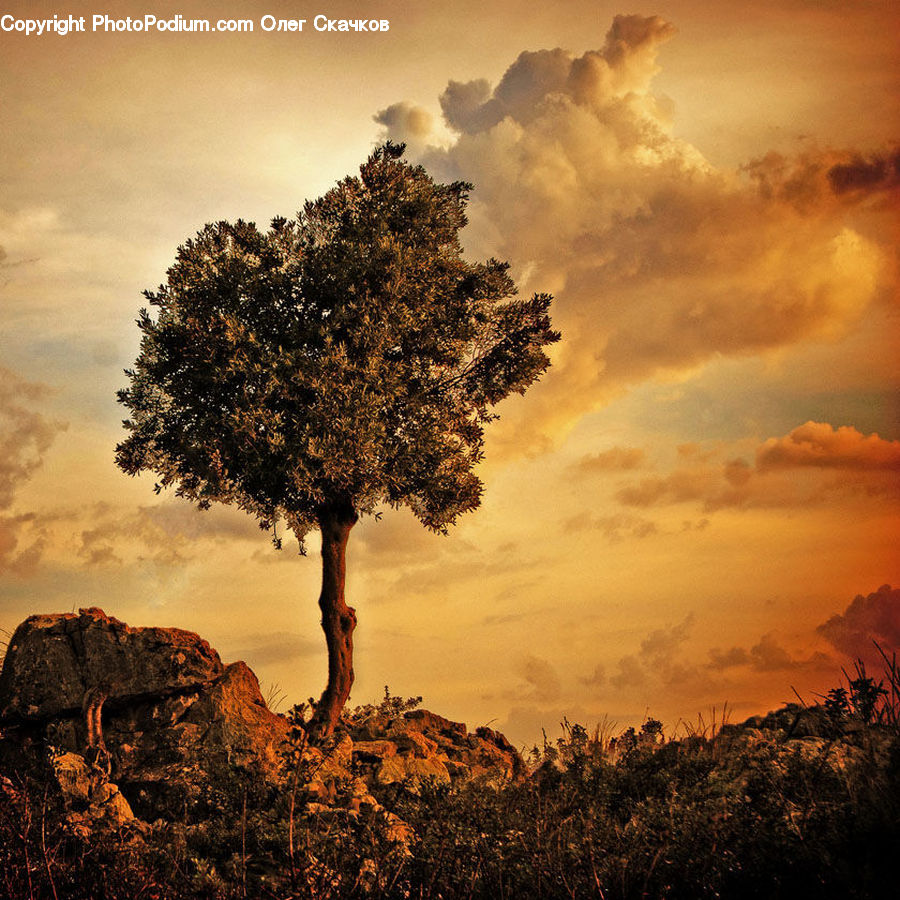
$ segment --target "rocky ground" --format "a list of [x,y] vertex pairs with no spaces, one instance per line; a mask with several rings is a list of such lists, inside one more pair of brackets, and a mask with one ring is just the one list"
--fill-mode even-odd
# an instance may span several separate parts
[[900,842],[900,680],[895,666],[884,683],[862,676],[829,693],[822,706],[793,705],[737,724],[666,739],[655,719],[611,737],[573,725],[525,761],[500,733],[454,722],[387,693],[382,703],[347,711],[333,738],[311,745],[303,726],[311,710],[301,705],[284,717],[268,710],[254,673],[242,661],[226,665],[201,637],[175,628],[132,628],[94,608],[71,614],[31,616],[12,635],[0,676],[0,900],[132,900],[385,898],[619,898],[870,898],[890,896]]
[[357,710],[326,745],[309,746],[297,721],[268,710],[254,673],[242,661],[224,666],[217,652],[196,634],[173,628],[133,628],[93,607],[75,614],[33,615],[18,627],[10,641],[0,678],[0,719],[6,768],[46,755],[57,784],[79,825],[117,827],[134,820],[147,823],[192,813],[223,773],[248,772],[278,781],[301,771],[300,795],[309,814],[339,809],[353,816],[361,809],[381,809],[371,790],[397,783],[412,787],[423,781],[451,784],[478,778],[499,783],[518,777],[525,770],[518,752],[502,735],[484,727],[471,734],[464,725],[421,709],[404,710],[389,704]]

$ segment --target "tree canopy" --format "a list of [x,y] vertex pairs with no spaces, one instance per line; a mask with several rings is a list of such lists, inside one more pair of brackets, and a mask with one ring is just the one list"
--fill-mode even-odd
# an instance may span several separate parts
[[156,472],[158,490],[170,486],[205,509],[214,501],[235,504],[253,514],[267,530],[282,518],[302,546],[325,506],[340,506],[362,516],[381,505],[408,506],[426,527],[442,532],[463,513],[478,507],[483,485],[473,469],[482,457],[484,426],[494,417],[492,406],[512,392],[523,393],[550,365],[543,348],[560,338],[551,327],[547,293],[519,300],[505,261],[468,262],[458,241],[471,186],[465,183],[441,184],[403,158],[403,147],[389,143],[375,150],[355,177],[347,177],[318,200],[307,203],[294,219],[276,218],[267,232],[246,221],[210,223],[181,247],[163,285],[144,294],[159,315],[142,310],[138,322],[142,337],[139,356],[119,399],[130,411],[127,437],[117,448],[117,463],[126,473]]

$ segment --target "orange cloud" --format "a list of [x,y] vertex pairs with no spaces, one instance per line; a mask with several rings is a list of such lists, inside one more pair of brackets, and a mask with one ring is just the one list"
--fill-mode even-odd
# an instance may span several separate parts
[[265,537],[252,519],[238,511],[219,508],[207,511],[200,511],[194,506],[178,499],[153,506],[141,506],[135,511],[124,512],[104,503],[97,503],[90,512],[91,526],[81,531],[77,553],[88,565],[121,565],[128,561],[148,559],[168,565],[180,565],[202,553],[198,541],[219,539],[242,540],[265,543]]
[[623,484],[614,495],[623,505],[641,508],[691,502],[699,503],[707,511],[733,507],[778,507],[806,505],[837,497],[864,497],[868,502],[880,496],[891,496],[897,489],[897,474],[900,469],[900,441],[885,441],[875,434],[865,436],[851,426],[834,427],[826,423],[808,422],[782,437],[770,438],[756,448],[754,466],[742,457],[728,458],[729,446],[719,444],[706,451],[694,445],[679,448],[679,456],[686,462],[668,474],[650,476]]
[[882,195],[884,202],[892,202],[892,197],[900,188],[900,149],[895,148],[888,151],[865,155],[853,150],[834,150],[802,153],[792,159],[774,151],[747,164],[744,169],[757,185],[761,195],[768,199],[776,199],[806,211],[831,201],[844,204],[855,204],[875,195]]
[[572,468],[578,473],[587,475],[602,472],[628,470],[640,467],[644,463],[645,453],[641,448],[621,447],[616,446],[608,450],[593,454],[586,455],[577,461]]
[[800,467],[808,467],[868,470],[900,469],[900,441],[887,441],[874,434],[865,436],[851,426],[842,426],[835,429],[831,424],[808,421],[781,438],[769,438],[756,452],[756,466],[759,471]]
[[[422,160],[441,177],[475,183],[467,245],[514,261],[524,289],[550,290],[556,294],[555,319],[565,337],[549,377],[523,406],[504,416],[509,423],[520,417],[533,444],[555,434],[629,384],[664,373],[692,368],[718,355],[743,355],[844,334],[893,276],[882,229],[865,229],[857,207],[851,222],[844,204],[833,202],[840,184],[878,187],[874,178],[851,152],[819,164],[809,203],[785,203],[783,196],[792,177],[778,169],[775,158],[748,166],[749,178],[713,168],[697,148],[671,134],[671,105],[651,92],[658,48],[673,36],[674,28],[659,17],[617,16],[601,49],[576,56],[561,49],[522,53],[493,88],[485,80],[449,84],[441,99],[445,120],[456,136],[452,146],[422,151]],[[401,104],[380,118],[388,136],[404,137],[412,111]]]
[[833,667],[833,661],[826,655],[818,651],[806,656],[796,656],[781,645],[774,633],[767,633],[762,636],[757,643],[748,649],[740,646],[733,646],[727,650],[716,647],[709,651],[709,668],[719,671],[740,667],[748,667],[757,672],[773,672],[797,669],[816,669]]

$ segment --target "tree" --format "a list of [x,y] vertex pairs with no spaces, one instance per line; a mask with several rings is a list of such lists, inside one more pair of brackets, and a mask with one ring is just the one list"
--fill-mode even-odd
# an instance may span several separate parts
[[549,294],[519,301],[506,262],[467,263],[458,240],[471,185],[435,183],[425,170],[403,160],[404,147],[389,143],[377,149],[360,168],[360,177],[347,177],[315,202],[307,202],[295,220],[275,219],[267,233],[245,221],[211,223],[179,248],[164,285],[144,295],[159,311],[155,321],[145,308],[137,321],[142,334],[139,356],[119,399],[130,411],[127,438],[117,446],[117,464],[131,476],[148,469],[160,476],[155,490],[175,485],[177,494],[207,509],[213,501],[238,505],[275,533],[280,519],[294,533],[304,554],[306,534],[317,527],[322,540],[322,587],[319,601],[328,651],[328,680],[313,721],[320,736],[332,733],[353,683],[352,638],[357,616],[344,597],[346,544],[353,525],[380,505],[407,506],[425,526],[440,533],[481,502],[482,484],[473,469],[482,457],[484,425],[494,418],[491,407],[512,392],[523,393],[550,365],[543,348],[559,339],[549,321]]

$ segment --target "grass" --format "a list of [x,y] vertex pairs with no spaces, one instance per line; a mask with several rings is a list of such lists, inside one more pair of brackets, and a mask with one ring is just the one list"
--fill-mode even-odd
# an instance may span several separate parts
[[[895,658],[884,656],[884,677],[874,680],[860,665],[815,706],[791,705],[747,726],[729,724],[726,709],[684,724],[668,739],[659,722],[649,717],[641,728],[619,732],[607,721],[592,731],[565,721],[560,736],[531,752],[528,777],[497,788],[478,783],[455,787],[426,782],[414,793],[394,784],[379,792],[380,809],[303,816],[303,783],[310,778],[301,746],[288,747],[281,782],[225,767],[211,774],[209,789],[192,810],[173,811],[169,821],[105,835],[74,831],[40,764],[6,773],[0,781],[0,896],[12,900],[91,900],[279,898],[409,898],[452,900],[597,897],[606,900],[657,898],[875,898],[890,895],[900,843],[900,685]],[[387,695],[384,708],[365,707],[348,714],[358,722],[379,714],[399,716],[411,703]],[[409,825],[412,839],[397,843],[394,815]],[[303,728],[295,728],[295,742],[303,741]]]

